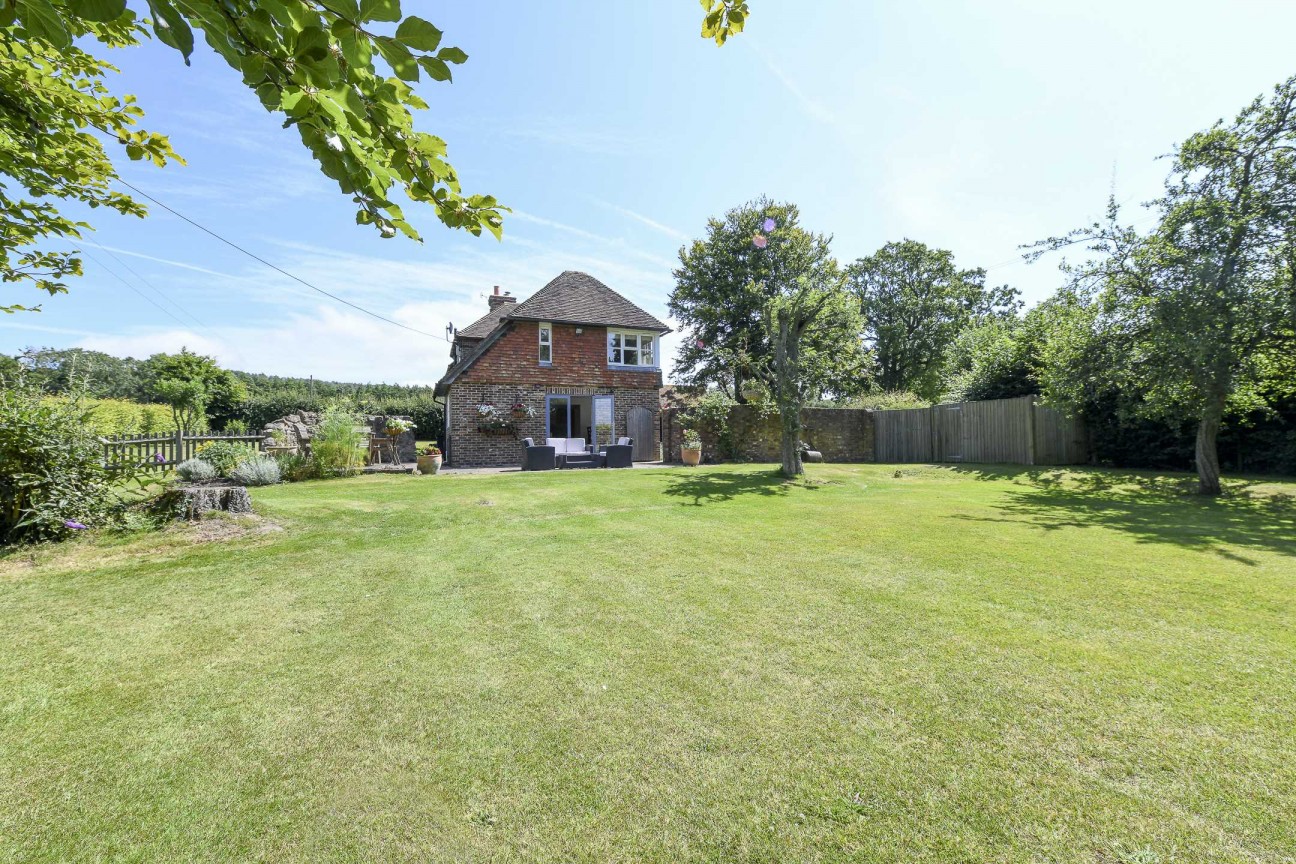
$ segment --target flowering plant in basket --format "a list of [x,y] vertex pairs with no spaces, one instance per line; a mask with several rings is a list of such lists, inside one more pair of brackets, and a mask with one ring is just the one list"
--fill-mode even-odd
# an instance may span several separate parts
[[415,428],[415,424],[412,421],[397,417],[388,417],[385,421],[384,428],[387,434],[392,437],[396,437]]

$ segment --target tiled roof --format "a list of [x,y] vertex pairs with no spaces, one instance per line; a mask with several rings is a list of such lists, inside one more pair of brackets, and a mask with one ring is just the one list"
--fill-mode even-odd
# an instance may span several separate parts
[[515,308],[517,304],[513,302],[502,302],[496,304],[486,315],[464,328],[456,331],[456,335],[466,338],[475,339],[484,338],[494,330],[503,316]]
[[510,307],[507,318],[515,320],[530,320],[619,327],[652,330],[662,333],[669,332],[669,327],[590,275],[577,271],[565,271],[525,301]]

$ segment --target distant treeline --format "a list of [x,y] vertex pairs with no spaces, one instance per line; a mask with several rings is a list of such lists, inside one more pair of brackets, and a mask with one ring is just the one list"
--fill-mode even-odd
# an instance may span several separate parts
[[[218,430],[244,424],[253,431],[280,417],[302,411],[318,411],[340,402],[362,413],[411,415],[420,439],[439,439],[443,416],[441,406],[433,401],[433,388],[426,386],[343,382],[225,370],[233,385],[222,388],[225,398],[212,398],[207,405],[205,426]],[[154,387],[158,368],[165,357],[173,360],[175,355],[157,355],[144,359],[116,357],[102,352],[79,349],[31,348],[15,357],[0,357],[0,377],[19,374],[51,395],[67,394],[75,389],[92,398],[148,404],[161,403]]]

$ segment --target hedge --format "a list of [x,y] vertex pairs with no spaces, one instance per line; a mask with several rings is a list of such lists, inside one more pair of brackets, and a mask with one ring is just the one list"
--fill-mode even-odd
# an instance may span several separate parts
[[[166,405],[141,403],[119,399],[87,399],[84,404],[91,410],[88,416],[89,425],[94,434],[102,436],[141,436],[164,435],[174,431],[176,427],[170,408]],[[46,401],[58,401],[56,397]]]

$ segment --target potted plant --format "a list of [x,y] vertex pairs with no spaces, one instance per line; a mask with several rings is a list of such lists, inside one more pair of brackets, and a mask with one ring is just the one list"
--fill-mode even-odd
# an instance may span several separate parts
[[513,418],[518,420],[535,418],[536,412],[534,408],[521,402],[515,402],[510,408]]
[[384,430],[388,437],[397,438],[402,434],[413,430],[415,426],[412,421],[398,417],[387,417],[384,422]]
[[702,441],[698,432],[690,429],[684,432],[681,448],[681,461],[688,466],[696,466],[700,464],[702,456]]
[[424,474],[434,474],[438,473],[442,465],[443,459],[442,451],[435,445],[429,445],[419,450],[417,457],[417,462],[418,470]]

